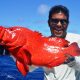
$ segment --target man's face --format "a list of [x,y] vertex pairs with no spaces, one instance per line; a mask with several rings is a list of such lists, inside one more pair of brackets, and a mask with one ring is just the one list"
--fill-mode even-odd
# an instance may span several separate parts
[[49,24],[52,36],[57,37],[65,38],[66,34],[66,32],[68,24],[67,18],[64,13],[54,13],[49,21]]

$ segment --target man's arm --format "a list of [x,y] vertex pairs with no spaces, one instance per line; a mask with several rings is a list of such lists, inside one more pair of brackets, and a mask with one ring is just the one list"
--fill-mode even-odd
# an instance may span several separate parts
[[78,71],[80,71],[80,56],[76,56],[74,60],[75,61],[73,61],[69,63],[68,62],[68,66],[73,68]]
[[74,57],[72,56],[67,54],[66,56],[68,57],[66,61],[63,63],[66,64],[70,67],[74,68],[75,70],[80,71],[80,56],[76,56]]

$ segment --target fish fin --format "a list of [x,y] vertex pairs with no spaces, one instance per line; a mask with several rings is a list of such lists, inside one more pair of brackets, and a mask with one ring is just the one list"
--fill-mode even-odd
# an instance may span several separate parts
[[26,76],[27,72],[28,74],[29,68],[29,67],[23,63],[17,60],[16,63],[18,70],[23,74],[21,75]]
[[74,43],[71,43],[67,49],[68,49],[67,52],[68,53],[73,56],[80,56],[80,49],[77,43],[76,42],[72,42]]

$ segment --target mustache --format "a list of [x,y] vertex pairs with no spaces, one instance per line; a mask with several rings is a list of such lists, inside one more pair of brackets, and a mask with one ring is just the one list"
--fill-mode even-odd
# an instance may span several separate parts
[[61,27],[57,26],[55,26],[51,27],[51,28],[58,31],[64,31],[68,28],[66,28],[62,26]]

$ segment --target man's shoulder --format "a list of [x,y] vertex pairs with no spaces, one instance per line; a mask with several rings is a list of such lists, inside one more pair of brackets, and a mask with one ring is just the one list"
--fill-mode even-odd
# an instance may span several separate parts
[[80,34],[71,33],[67,33],[66,40],[70,41],[70,43],[75,42],[77,42],[79,46],[80,44]]
[[80,41],[80,34],[71,33],[67,33],[66,40],[69,40],[71,42],[75,42]]

